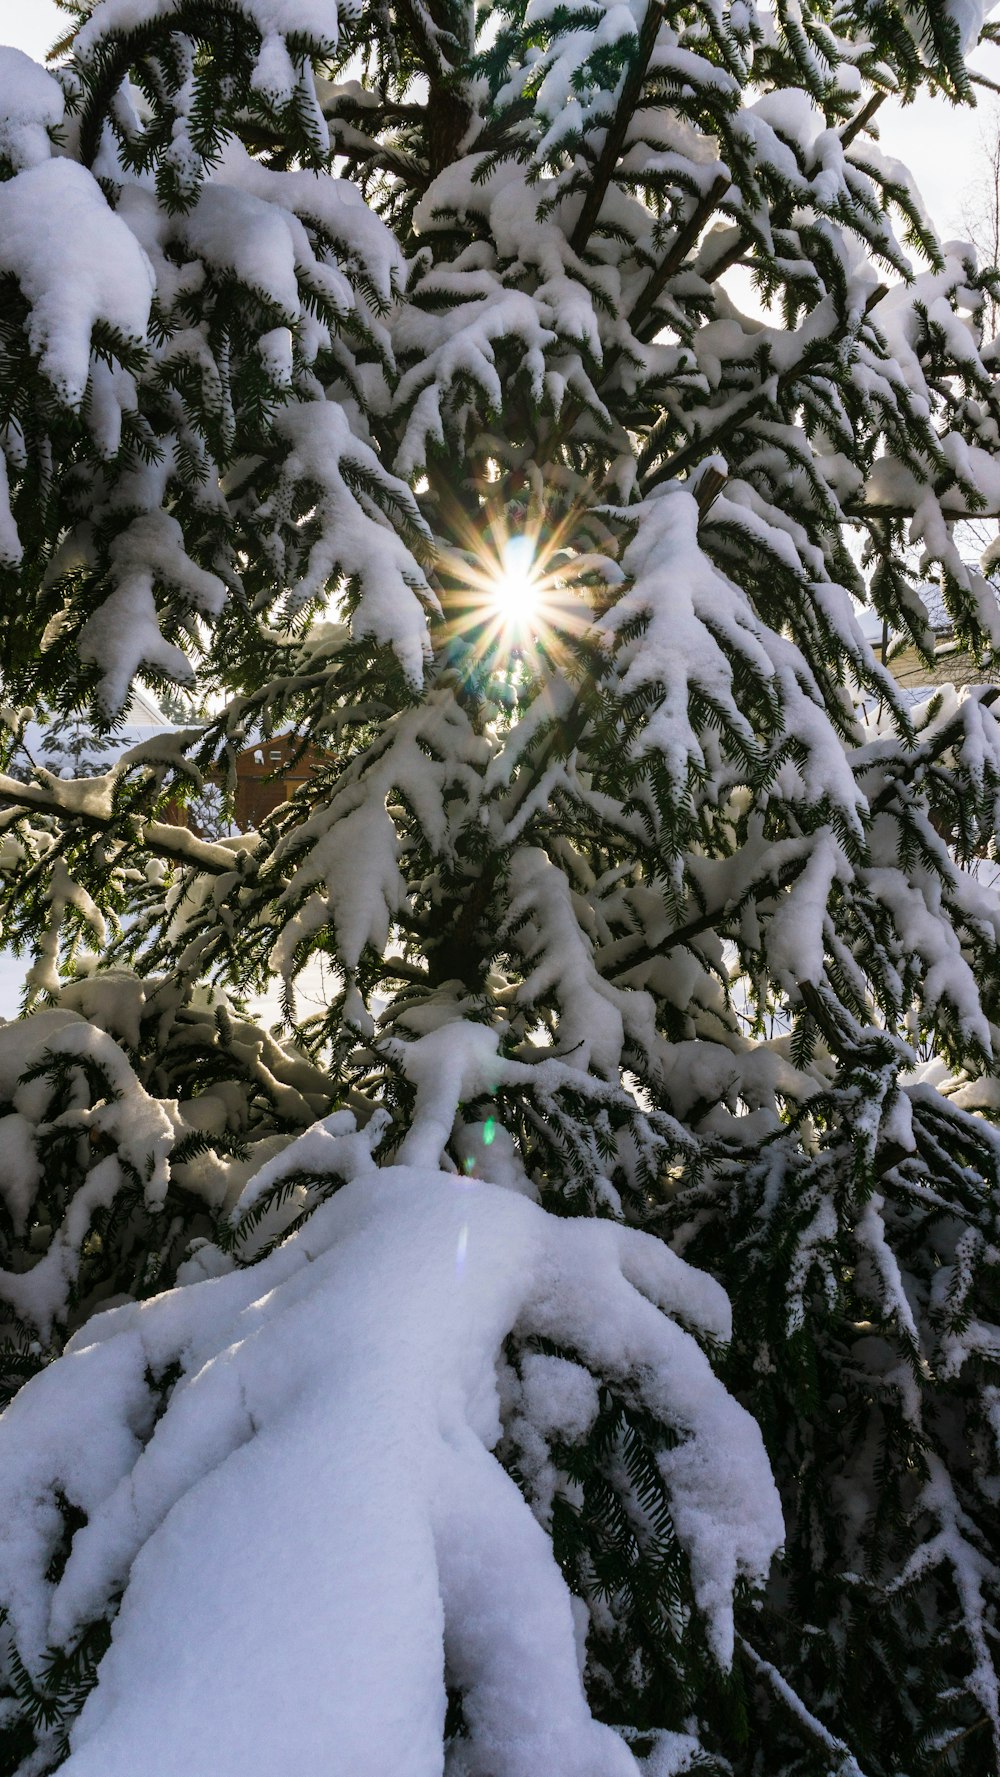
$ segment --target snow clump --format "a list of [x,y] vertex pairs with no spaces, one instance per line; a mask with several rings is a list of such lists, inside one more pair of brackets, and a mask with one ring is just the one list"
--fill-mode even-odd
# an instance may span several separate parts
[[[0,1594],[20,1659],[37,1676],[51,1647],[69,1648],[124,1595],[97,1681],[73,1729],[63,1777],[191,1777],[211,1736],[214,1777],[334,1769],[354,1777],[521,1777],[633,1777],[639,1767],[624,1739],[592,1717],[583,1689],[573,1601],[544,1530],[492,1451],[502,1436],[497,1364],[510,1334],[567,1346],[590,1374],[620,1385],[679,1435],[660,1460],[712,1647],[723,1662],[732,1655],[734,1581],[762,1582],[784,1527],[757,1424],[726,1392],[687,1326],[715,1341],[729,1336],[729,1305],[722,1289],[654,1239],[611,1222],[554,1218],[522,1194],[421,1166],[376,1167],[354,1157],[361,1170],[262,1262],[91,1319],[61,1358],[22,1390],[0,1421]],[[528,1410],[570,1435],[589,1423],[587,1379],[529,1365]],[[467,1732],[444,1749],[447,1686],[461,1693]],[[67,1505],[83,1517],[60,1575],[53,1563]],[[656,1769],[683,1769],[663,1748]]]

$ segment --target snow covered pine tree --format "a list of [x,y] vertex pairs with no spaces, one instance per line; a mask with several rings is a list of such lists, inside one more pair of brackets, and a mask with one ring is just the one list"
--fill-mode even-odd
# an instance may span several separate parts
[[[976,1],[464,0],[83,0],[54,72],[0,51],[0,538],[5,718],[12,758],[27,707],[114,723],[132,684],[197,686],[216,716],[131,749],[103,776],[0,778],[3,938],[32,954],[24,1016],[0,1030],[0,1215],[6,1411],[0,1422],[0,1770],[86,1777],[577,1777],[988,1772],[1000,1739],[997,1672],[1000,1473],[1000,897],[976,872],[996,830],[1000,753],[992,690],[903,705],[858,628],[855,599],[927,647],[921,579],[938,578],[960,637],[983,654],[1000,649],[996,597],[953,540],[962,513],[1000,511],[998,361],[979,324],[995,274],[937,240],[905,171],[876,145],[882,96],[928,84],[968,101],[964,55],[983,27]],[[258,831],[212,843],[165,817],[248,742],[282,729],[320,750],[321,767]],[[247,1008],[271,975],[284,981],[284,1036],[257,1030]],[[334,990],[309,1018],[295,984],[321,960]],[[748,275],[770,319],[740,312]]]

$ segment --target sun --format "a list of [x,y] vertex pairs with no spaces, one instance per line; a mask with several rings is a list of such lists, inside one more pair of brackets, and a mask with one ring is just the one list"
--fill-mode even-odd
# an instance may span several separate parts
[[502,545],[499,559],[491,576],[487,594],[511,639],[525,638],[530,634],[539,614],[542,592],[542,577],[537,559],[535,544],[530,537],[514,535]]
[[567,547],[562,527],[528,522],[515,528],[502,516],[480,529],[467,522],[459,528],[460,542],[440,548],[436,563],[443,621],[437,633],[444,661],[472,684],[506,681],[506,693],[539,665],[550,667],[566,656],[576,636],[585,628],[590,614],[579,593],[577,558]]

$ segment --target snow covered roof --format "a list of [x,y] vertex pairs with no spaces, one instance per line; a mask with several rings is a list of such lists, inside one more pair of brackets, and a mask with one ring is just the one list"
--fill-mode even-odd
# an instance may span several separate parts
[[151,693],[133,685],[131,696],[125,710],[126,722],[144,727],[174,727],[163,714]]
[[69,777],[99,773],[108,769],[127,750],[170,730],[174,726],[161,719],[156,722],[129,722],[109,734],[99,735],[78,724],[67,723],[62,732],[56,723],[41,724],[34,722],[26,724],[23,736],[23,751],[30,763],[39,765],[59,776]]

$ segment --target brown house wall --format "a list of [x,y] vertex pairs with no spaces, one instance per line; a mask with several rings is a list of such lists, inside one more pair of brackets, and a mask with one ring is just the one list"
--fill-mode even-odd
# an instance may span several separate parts
[[299,787],[307,782],[325,760],[325,754],[311,745],[301,752],[301,743],[295,735],[282,735],[243,750],[236,758],[235,822],[241,832],[258,827],[262,820],[282,803],[288,801]]

